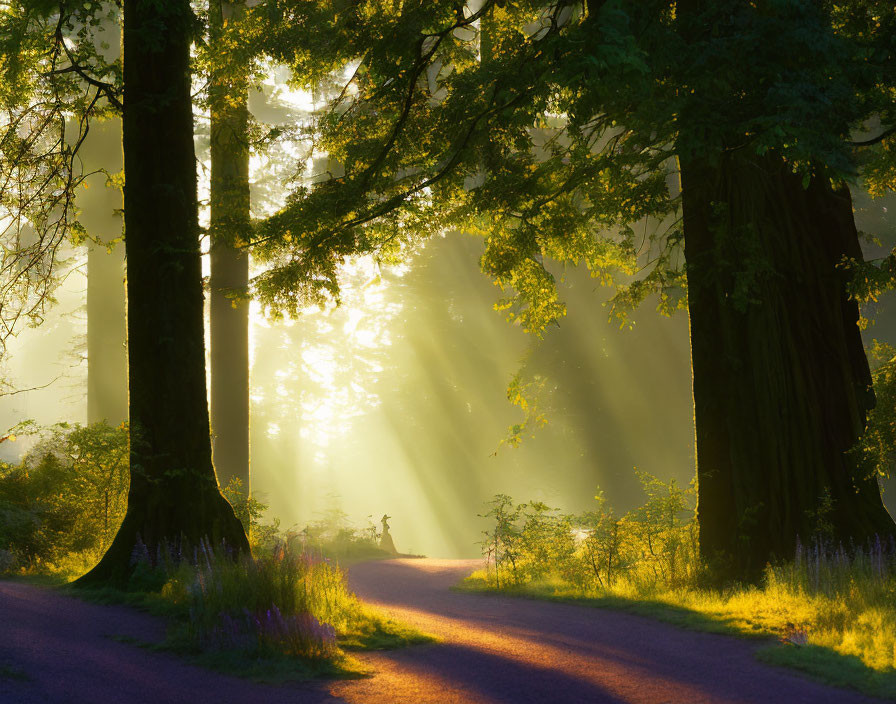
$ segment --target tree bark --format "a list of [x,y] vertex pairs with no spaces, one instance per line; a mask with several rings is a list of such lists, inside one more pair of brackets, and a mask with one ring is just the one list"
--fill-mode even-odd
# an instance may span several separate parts
[[129,404],[131,433],[130,484],[126,517],[108,551],[95,568],[79,580],[82,585],[97,582],[125,583],[133,569],[132,555],[142,540],[151,559],[166,550],[188,552],[204,539],[237,551],[248,550],[247,538],[229,503],[219,493],[212,464],[206,388],[202,285],[190,81],[190,48],[194,19],[188,0],[167,0],[163,2],[125,2],[123,38],[125,101],[123,116],[123,148],[126,185],[124,194],[127,270],[129,366]]
[[882,503],[877,480],[848,453],[865,429],[867,413],[874,403],[870,374],[858,327],[859,309],[846,293],[848,274],[838,266],[844,257],[862,258],[848,189],[833,189],[823,173],[811,179],[807,188],[782,159],[772,153],[762,157],[727,154],[718,159],[681,158],[681,169],[695,411],[698,486],[698,518],[701,553],[721,578],[756,580],[769,561],[793,556],[797,537],[808,541],[817,531],[846,544],[894,534],[894,524]]
[[[210,311],[211,421],[214,460],[220,486],[225,488],[233,477],[240,479],[246,499],[250,490],[249,424],[249,257],[245,248],[250,221],[250,206],[248,128],[248,89],[244,66],[218,68],[213,71],[210,90],[211,106],[211,147],[210,222],[211,242]],[[211,40],[214,46],[226,23],[225,15],[232,17],[244,10],[241,4],[217,0],[210,6]]]

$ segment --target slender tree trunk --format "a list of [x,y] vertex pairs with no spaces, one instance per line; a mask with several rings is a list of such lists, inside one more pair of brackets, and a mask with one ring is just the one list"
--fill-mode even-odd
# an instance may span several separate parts
[[[245,67],[222,66],[213,71],[210,93],[211,101],[211,184],[210,188],[211,226],[210,326],[211,336],[211,424],[215,465],[220,486],[225,488],[233,477],[240,479],[246,499],[250,489],[249,426],[249,304],[247,295],[249,276],[249,257],[245,247],[250,220],[250,208],[247,87]],[[217,41],[229,18],[243,11],[242,3],[217,0],[210,7],[212,43]]]
[[[126,346],[124,245],[119,244],[110,250],[102,244],[89,243],[87,257],[87,355],[88,367],[87,418],[89,423],[104,421],[116,425],[127,420],[127,357]],[[88,136],[79,153],[86,172],[96,172],[85,181],[89,188],[79,190],[77,200],[80,221],[90,235],[107,244],[122,236],[122,194],[118,188],[107,185],[105,172],[116,173],[122,169],[122,148],[121,119],[116,117],[100,122],[92,119]],[[110,62],[120,56],[120,27],[117,21],[103,21],[101,37],[106,43],[95,47]]]
[[894,533],[894,523],[882,503],[878,483],[848,453],[864,430],[867,412],[875,402],[858,324],[859,308],[846,294],[847,274],[837,266],[844,257],[861,257],[848,189],[833,190],[824,175],[812,179],[807,188],[782,159],[771,153],[763,157],[727,155],[716,161],[681,158],[681,168],[695,410],[698,481],[698,520],[701,552],[723,578],[757,579],[768,561],[792,556],[798,535],[805,540],[819,530],[847,544]]
[[[116,426],[128,419],[127,395],[127,367],[124,265],[124,245],[120,244],[110,251],[103,246],[90,243],[88,250],[87,268],[88,274],[87,297],[87,349],[88,369],[87,414],[88,423],[104,421]],[[94,230],[87,229],[92,235]]]
[[194,21],[189,0],[167,0],[163,2],[126,2],[124,9],[124,61],[125,107],[123,115],[129,359],[129,401],[131,436],[130,485],[126,517],[106,555],[80,582],[125,582],[132,570],[131,555],[142,540],[152,558],[165,549],[190,550],[203,539],[238,550],[249,550],[245,534],[231,507],[218,492],[211,454],[206,386],[202,290],[190,81],[190,44]]

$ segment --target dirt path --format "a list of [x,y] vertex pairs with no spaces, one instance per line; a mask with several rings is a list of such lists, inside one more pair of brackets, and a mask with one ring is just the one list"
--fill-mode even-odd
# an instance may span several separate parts
[[354,567],[349,577],[360,597],[442,639],[442,643],[405,650],[364,656],[380,674],[368,681],[332,685],[332,692],[352,703],[391,702],[499,702],[511,704],[562,702],[688,703],[764,703],[848,704],[870,700],[860,695],[819,685],[795,674],[759,663],[752,655],[753,643],[719,635],[686,631],[648,619],[614,611],[506,597],[453,592],[449,588],[482,563],[478,561],[443,561],[426,559],[367,563]]
[[688,703],[709,702],[847,704],[870,701],[856,694],[823,687],[788,672],[764,666],[752,657],[753,644],[721,636],[684,631],[639,617],[603,610],[449,591],[450,587],[477,565],[475,561],[399,560],[356,565],[350,578],[359,595],[441,639],[441,643],[363,656],[378,672],[371,679],[277,687],[256,684],[193,667],[171,655],[149,652],[109,636],[124,636],[143,641],[161,640],[163,628],[156,619],[126,608],[91,605],[47,590],[17,583],[0,582],[0,704],[154,703],[235,704],[304,702],[399,703],[505,702],[511,704],[565,702]]

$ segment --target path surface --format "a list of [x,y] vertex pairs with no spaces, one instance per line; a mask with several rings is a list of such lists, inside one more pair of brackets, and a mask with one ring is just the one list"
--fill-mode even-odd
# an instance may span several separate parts
[[[489,703],[723,703],[849,704],[872,701],[854,693],[824,687],[792,673],[760,664],[751,654],[755,644],[723,636],[685,631],[630,614],[567,605],[449,591],[461,577],[479,565],[477,561],[443,561],[426,559],[364,563],[351,569],[350,580],[361,597],[441,639],[439,643],[362,656],[378,673],[370,679],[281,686],[259,685],[193,667],[170,655],[150,652],[109,637],[124,636],[144,641],[161,640],[163,627],[154,618],[125,608],[90,605],[48,590],[17,583],[0,582],[0,704],[151,703],[228,704],[345,702],[363,704],[484,702]],[[9,673],[21,672],[27,679],[9,678]]]

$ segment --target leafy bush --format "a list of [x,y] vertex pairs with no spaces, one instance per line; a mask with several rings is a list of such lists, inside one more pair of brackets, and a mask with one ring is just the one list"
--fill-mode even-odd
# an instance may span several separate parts
[[287,537],[290,542],[318,552],[323,555],[343,562],[357,560],[376,558],[390,558],[395,556],[379,547],[380,533],[370,515],[366,527],[362,529],[353,526],[347,515],[337,507],[332,507],[319,519],[309,523],[300,530],[292,530],[287,533]]
[[249,540],[253,553],[271,554],[280,544],[282,539],[279,518],[274,518],[270,523],[263,520],[268,507],[254,495],[246,497],[241,479],[237,477],[232,477],[227,486],[222,489],[222,493],[234,509],[235,515],[241,522]]
[[87,426],[59,424],[48,429],[39,429],[30,422],[16,428],[19,435],[38,435],[38,441],[18,464],[0,463],[0,549],[9,553],[18,567],[32,570],[56,566],[75,555],[86,561],[98,558],[110,544],[125,513],[129,460],[128,432],[126,426],[113,427],[101,422]]
[[541,502],[531,502],[515,505],[509,495],[497,495],[488,504],[489,510],[481,516],[493,519],[493,524],[481,542],[488,566],[487,575],[496,587],[518,586],[554,579],[583,590],[611,589],[622,580],[642,591],[664,586],[684,584],[694,581],[698,577],[697,538],[692,505],[693,489],[680,489],[674,480],[666,483],[642,471],[638,476],[646,496],[646,503],[622,517],[617,517],[600,491],[596,496],[597,508],[579,515],[565,515]]
[[[129,439],[127,425],[113,427],[101,422],[87,426],[62,423],[43,429],[29,421],[18,425],[7,437],[36,436],[37,442],[18,464],[0,462],[0,573],[16,570],[82,572],[96,562],[109,546],[125,514],[129,476]],[[298,549],[312,549],[326,556],[345,560],[392,556],[378,547],[379,535],[373,522],[363,530],[353,529],[344,513],[334,509],[301,530],[282,530],[279,519],[264,520],[268,507],[255,496],[246,497],[240,479],[234,478],[222,492],[234,508],[246,531],[254,554],[270,556],[286,542]],[[133,579],[149,590],[159,589],[161,576],[138,565]]]

